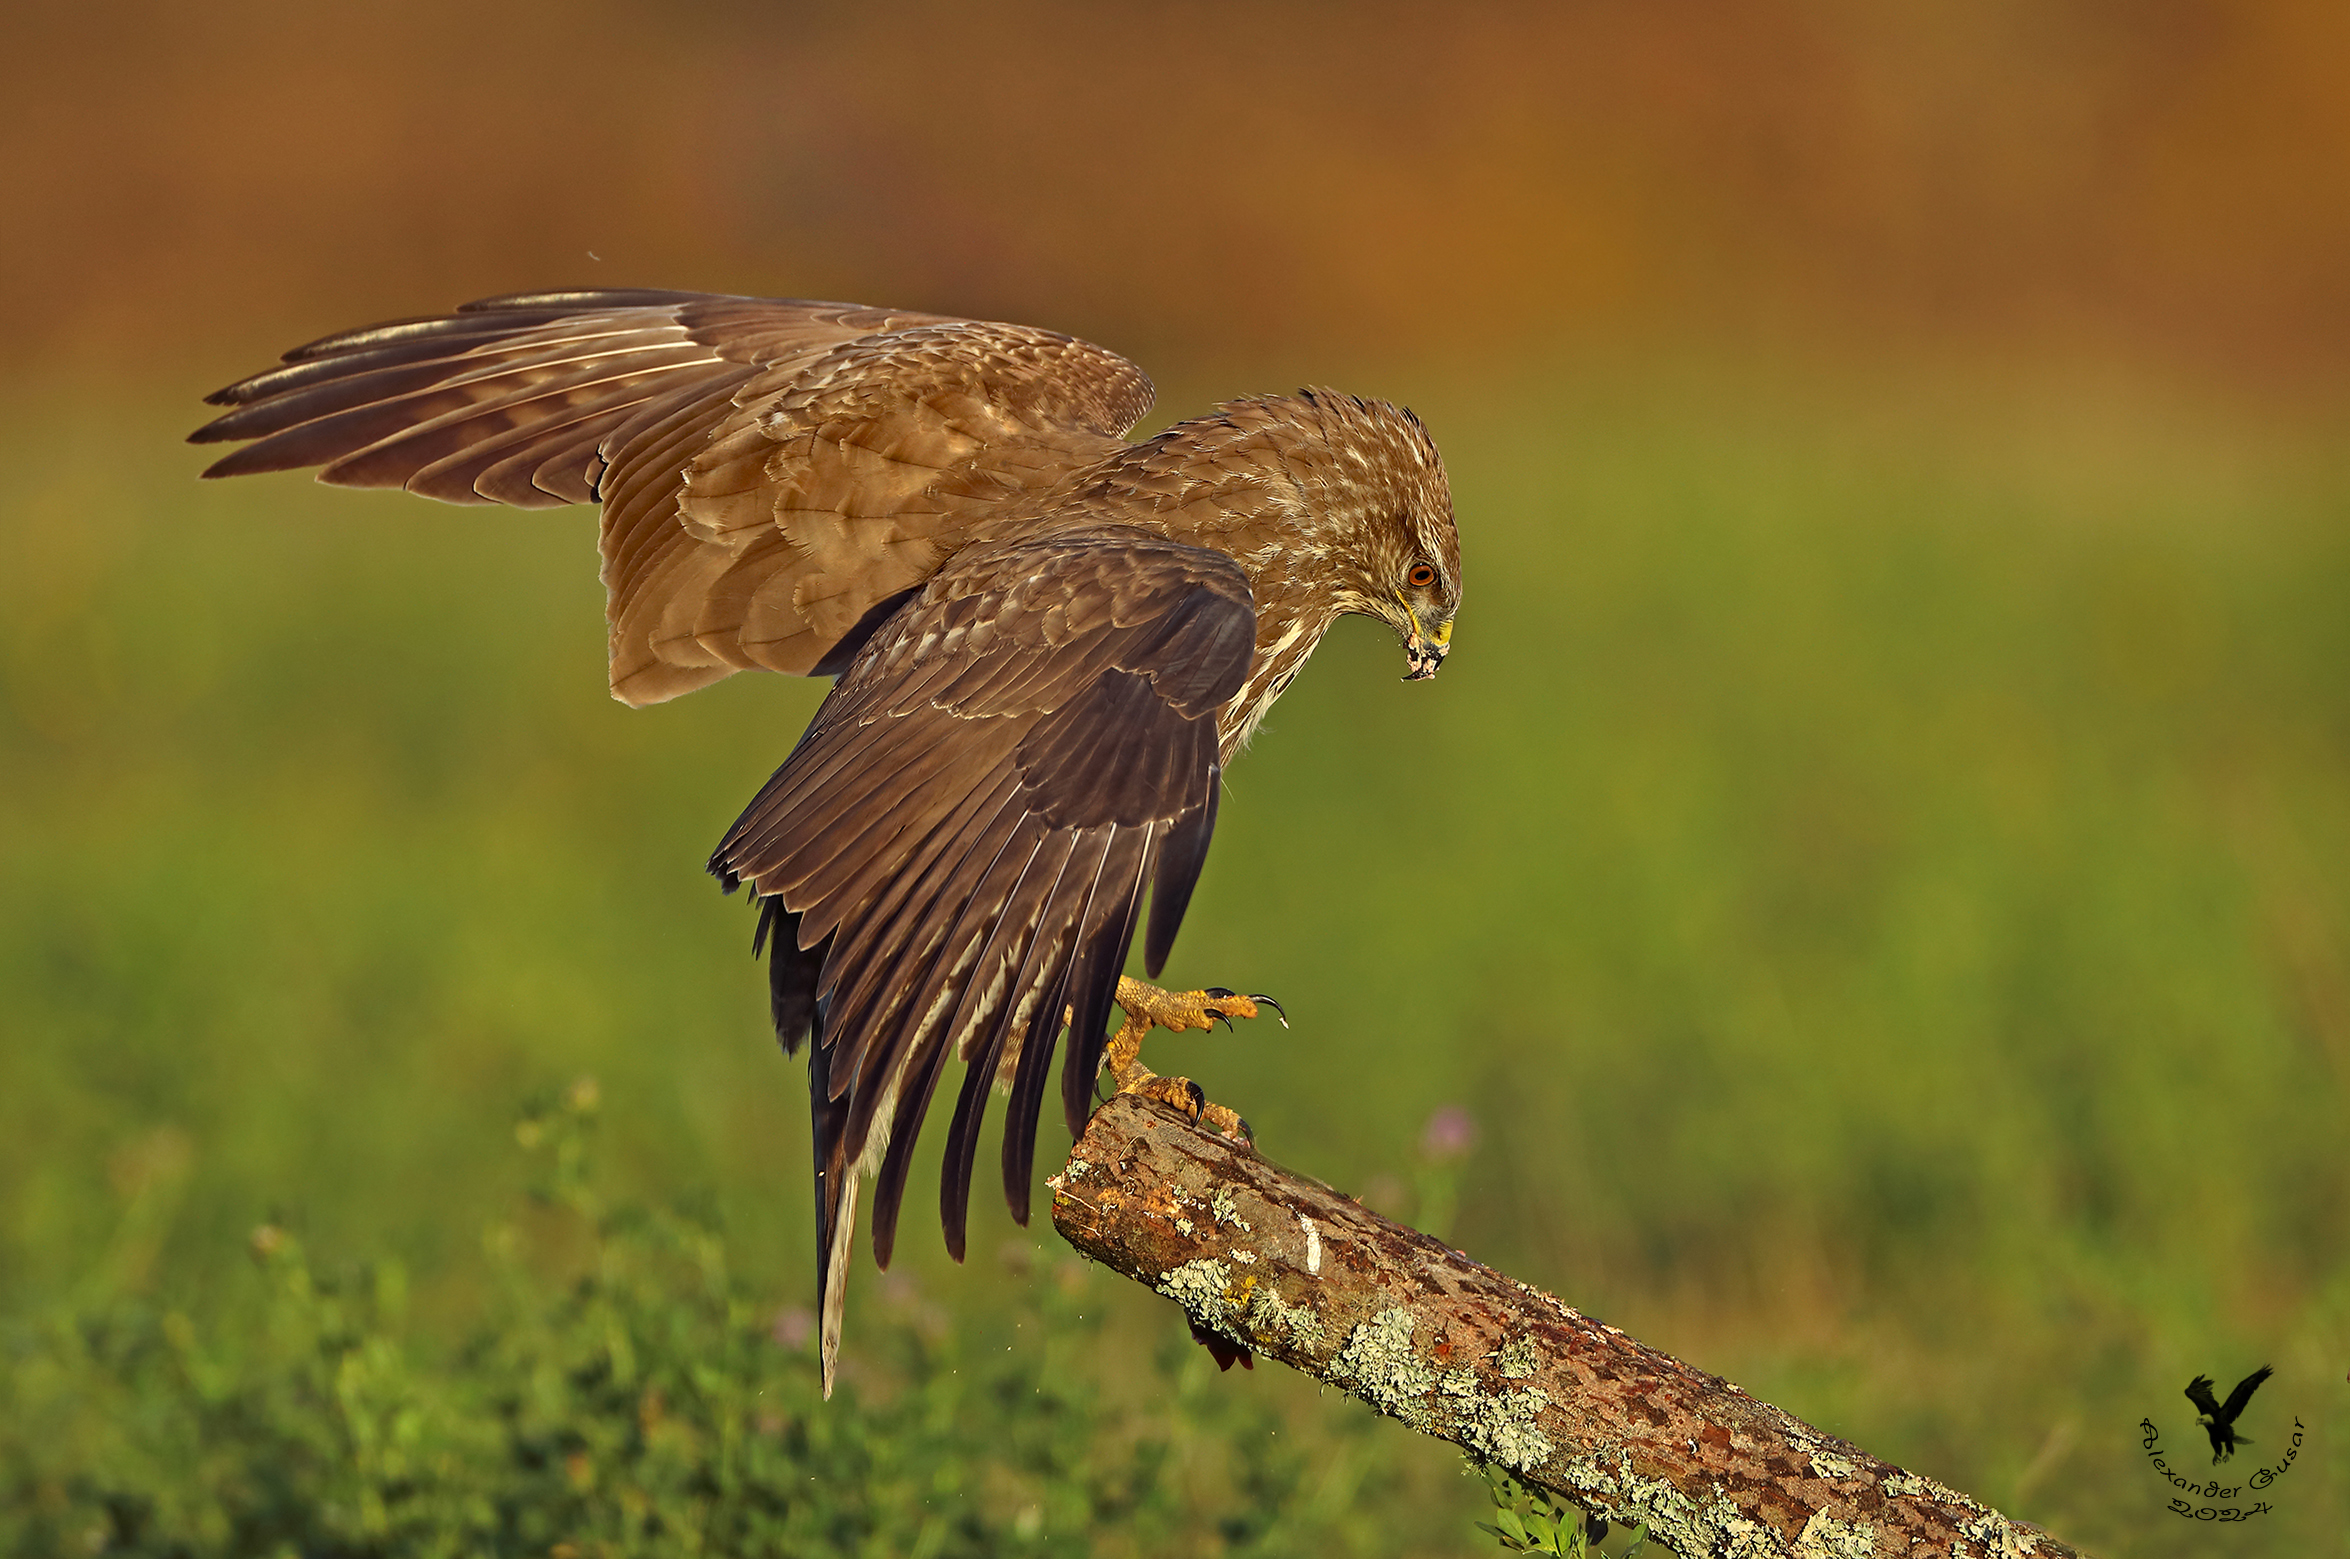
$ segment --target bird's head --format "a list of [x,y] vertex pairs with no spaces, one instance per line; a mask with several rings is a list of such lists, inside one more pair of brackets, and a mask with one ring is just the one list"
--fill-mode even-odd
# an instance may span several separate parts
[[1337,580],[1337,611],[1375,617],[1396,629],[1407,656],[1407,681],[1432,678],[1448,654],[1461,594],[1459,543],[1444,466],[1426,429],[1410,410],[1322,389],[1299,392],[1322,436],[1312,458],[1300,459],[1304,451],[1286,451],[1334,543],[1328,552]]

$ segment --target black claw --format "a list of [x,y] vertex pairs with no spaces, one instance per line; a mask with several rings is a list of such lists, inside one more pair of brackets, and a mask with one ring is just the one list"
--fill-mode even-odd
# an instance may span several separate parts
[[1253,1147],[1254,1136],[1253,1130],[1245,1118],[1235,1116],[1240,1142]]
[[1202,994],[1212,999],[1228,999],[1234,997],[1237,993],[1231,989],[1217,986],[1205,988]]
[[1275,1011],[1278,1020],[1285,1029],[1289,1027],[1284,1010],[1279,1002],[1268,995],[1260,994],[1251,994],[1250,1000],[1270,1007]]
[[1203,1113],[1208,1101],[1201,1086],[1195,1082],[1186,1079],[1185,1084],[1191,1104],[1191,1113],[1195,1121]]

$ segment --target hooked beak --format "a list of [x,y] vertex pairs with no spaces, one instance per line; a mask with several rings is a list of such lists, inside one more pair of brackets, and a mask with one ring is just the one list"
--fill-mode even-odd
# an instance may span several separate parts
[[1411,613],[1413,629],[1406,637],[1404,643],[1408,668],[1405,682],[1432,679],[1448,654],[1452,623],[1448,620],[1430,629],[1420,621],[1416,613]]

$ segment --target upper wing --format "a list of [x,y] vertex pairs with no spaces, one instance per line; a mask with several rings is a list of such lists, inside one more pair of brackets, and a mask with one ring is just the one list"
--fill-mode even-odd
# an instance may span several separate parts
[[2233,1390],[2220,1414],[2223,1419],[2231,1422],[2239,1416],[2255,1392],[2273,1374],[2273,1367],[2265,1365],[2254,1373],[2240,1381]]
[[520,294],[468,304],[450,316],[394,323],[330,337],[287,353],[284,366],[216,392],[209,400],[233,408],[192,434],[192,442],[252,441],[209,467],[207,477],[321,466],[321,480],[353,486],[401,487],[443,500],[528,506],[600,501],[614,694],[631,703],[657,702],[754,665],[796,674],[817,669],[877,604],[915,585],[986,521],[1040,513],[1053,489],[1112,449],[1150,406],[1150,381],[1125,358],[1054,332],[846,304],[646,291]]
[[810,1071],[818,1173],[819,1277],[827,1382],[834,1355],[860,1169],[875,1171],[874,1252],[886,1266],[915,1135],[950,1053],[967,1063],[946,1150],[940,1203],[950,1251],[961,1258],[972,1164],[991,1082],[1010,1087],[1002,1160],[1007,1201],[1025,1223],[1037,1117],[1064,1008],[1074,1008],[1062,1096],[1072,1132],[1082,1128],[1145,884],[1157,880],[1144,948],[1150,973],[1161,967],[1205,857],[1219,793],[1218,713],[1242,685],[1252,655],[1255,615],[1245,575],[1230,558],[1127,527],[1101,526],[959,555],[873,637],[826,701],[798,747],[725,837],[710,865],[730,889],[744,880],[765,896],[778,1036],[793,1050],[813,1019]]
[[2220,1415],[2220,1406],[2213,1392],[2213,1381],[2207,1376],[2199,1374],[2187,1386],[2184,1393],[2201,1412],[2217,1420]]

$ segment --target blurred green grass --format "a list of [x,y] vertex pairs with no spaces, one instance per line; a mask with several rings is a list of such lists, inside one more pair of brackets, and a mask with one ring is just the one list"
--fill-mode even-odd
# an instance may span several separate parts
[[[2103,382],[1880,384],[1685,366],[1629,375],[1586,366],[1521,384],[1414,388],[1453,470],[1469,583],[1456,654],[1436,684],[1402,687],[1397,649],[1365,624],[1343,624],[1241,762],[1170,979],[1275,991],[1298,1026],[1153,1046],[1250,1116],[1270,1154],[1409,1215],[1414,1144],[1433,1104],[1459,1103],[1481,1123],[1452,1237],[1475,1253],[1826,1427],[2109,1555],[2208,1552],[2215,1537],[2169,1515],[2136,1449],[2141,1414],[2188,1439],[2187,1377],[2278,1365],[2256,1411],[2319,1436],[2241,1551],[2317,1551],[2345,1530],[2350,1342],[2350,463],[2327,430]],[[532,1087],[584,1070],[604,1080],[613,1174],[648,1194],[704,1196],[748,1278],[805,1304],[808,1236],[800,1080],[772,1051],[745,913],[699,871],[706,849],[788,747],[822,689],[750,677],[648,712],[605,698],[591,520],[320,491],[297,479],[198,486],[178,404],[57,405],[17,393],[0,478],[0,982],[0,1308],[24,1313],[105,1286],[225,1302],[255,1221],[291,1218],[316,1248],[394,1255],[414,1273],[420,1324],[456,1326],[478,1304],[480,1235],[512,1193],[511,1113]],[[1403,1450],[1394,1532],[1415,1549],[1477,1504],[1434,1451]],[[958,1272],[919,1236],[899,1258],[915,1282],[984,1331],[1018,1282],[987,1262]],[[1303,1419],[1361,1411],[1262,1374],[1233,1382]],[[1138,1292],[1123,1325],[1173,1325]]]

